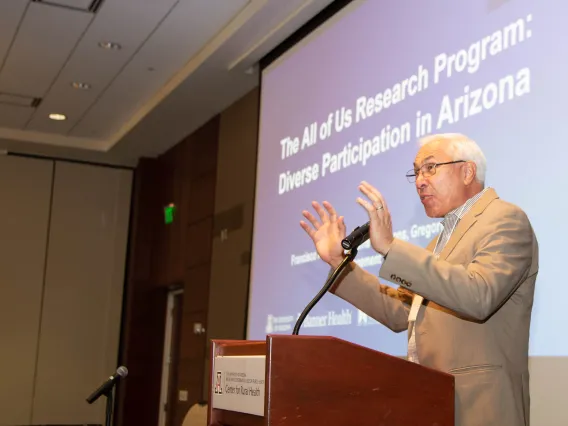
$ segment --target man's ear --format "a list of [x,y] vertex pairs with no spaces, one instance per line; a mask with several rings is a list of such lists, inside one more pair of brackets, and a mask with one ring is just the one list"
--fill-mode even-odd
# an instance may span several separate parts
[[469,161],[464,164],[463,170],[464,176],[464,184],[467,186],[474,182],[476,176],[477,168],[476,164],[471,161]]

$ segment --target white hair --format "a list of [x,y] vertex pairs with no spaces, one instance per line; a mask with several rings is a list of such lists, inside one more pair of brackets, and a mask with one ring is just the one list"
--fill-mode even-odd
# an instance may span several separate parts
[[474,162],[476,165],[476,179],[482,184],[484,184],[486,175],[487,166],[486,159],[484,154],[476,142],[462,134],[456,133],[446,133],[442,134],[436,134],[425,137],[419,140],[420,147],[433,142],[448,142],[451,151],[447,154],[451,155],[454,161],[464,160]]

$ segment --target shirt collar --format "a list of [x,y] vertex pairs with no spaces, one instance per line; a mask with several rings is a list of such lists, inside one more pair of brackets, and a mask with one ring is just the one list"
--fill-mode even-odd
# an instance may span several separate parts
[[490,189],[490,187],[486,187],[481,191],[476,194],[472,197],[468,199],[465,203],[454,209],[445,215],[443,221],[442,219],[442,224],[445,224],[450,218],[454,218],[460,221],[465,215],[482,196],[486,191]]

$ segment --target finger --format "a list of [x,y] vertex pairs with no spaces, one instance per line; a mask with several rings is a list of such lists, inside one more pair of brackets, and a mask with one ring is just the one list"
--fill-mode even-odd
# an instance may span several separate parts
[[361,191],[372,200],[376,208],[383,206],[386,211],[387,208],[386,203],[381,193],[374,187],[367,182],[363,181],[360,186]]
[[310,227],[306,222],[302,221],[300,221],[300,225],[304,230],[310,237],[310,238],[314,239],[315,233],[315,232],[314,228]]
[[367,193],[368,193],[372,194],[373,198],[378,199],[376,200],[382,201],[383,197],[379,190],[367,182],[366,181],[362,181],[361,183],[361,187],[366,189]]
[[381,193],[377,191],[375,194],[378,200],[376,203],[376,209],[377,207],[379,213],[387,213],[391,214],[388,211],[388,206],[384,198]]
[[373,189],[369,187],[369,186],[362,183],[359,187],[359,190],[366,196],[374,203],[378,203],[379,202],[379,198],[376,194],[376,190]]
[[337,220],[337,214],[334,208],[329,202],[325,201],[324,200],[323,204],[326,209],[329,213],[330,222],[331,221],[333,222]]
[[321,226],[321,224],[319,222],[311,213],[306,210],[305,209],[302,213],[305,218],[311,223],[316,230],[320,228]]
[[370,191],[378,195],[380,194],[376,187],[375,187],[366,181],[363,181],[359,184],[362,186],[366,188]]
[[322,221],[322,223],[326,223],[329,222],[329,217],[327,212],[320,204],[315,201],[311,203],[312,204],[314,208],[319,215]]
[[379,198],[380,202],[383,206],[385,211],[389,212],[388,211],[388,205],[384,197],[379,192]]
[[380,219],[377,211],[375,207],[370,203],[362,198],[358,197],[360,198],[357,198],[357,203],[367,210],[371,225],[372,229],[379,229],[380,225]]
[[342,235],[346,235],[346,227],[344,221],[344,217],[342,216],[340,216],[338,220],[338,224],[339,230],[341,234]]
[[366,209],[369,214],[371,220],[372,219],[377,217],[376,212],[376,208],[368,201],[360,197],[358,197],[356,201],[359,204],[364,208]]
[[382,204],[379,198],[373,193],[368,189],[364,187],[360,187],[361,192],[368,197],[374,209],[380,212],[383,208]]

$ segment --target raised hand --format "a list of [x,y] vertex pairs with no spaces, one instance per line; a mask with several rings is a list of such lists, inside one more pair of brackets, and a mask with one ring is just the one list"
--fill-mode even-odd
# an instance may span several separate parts
[[387,254],[394,239],[393,235],[391,214],[385,201],[380,192],[367,182],[363,181],[359,187],[360,191],[370,200],[370,202],[362,198],[357,198],[358,203],[367,210],[369,216],[370,222],[369,238],[373,249],[384,256]]
[[304,221],[300,221],[300,225],[311,238],[321,259],[334,268],[340,264],[344,257],[344,251],[341,245],[341,241],[346,237],[346,230],[343,216],[338,217],[336,211],[330,203],[326,201],[322,202],[325,209],[318,203],[314,201],[312,205],[319,216],[319,219],[306,210],[302,212],[303,216],[310,222],[311,226]]

